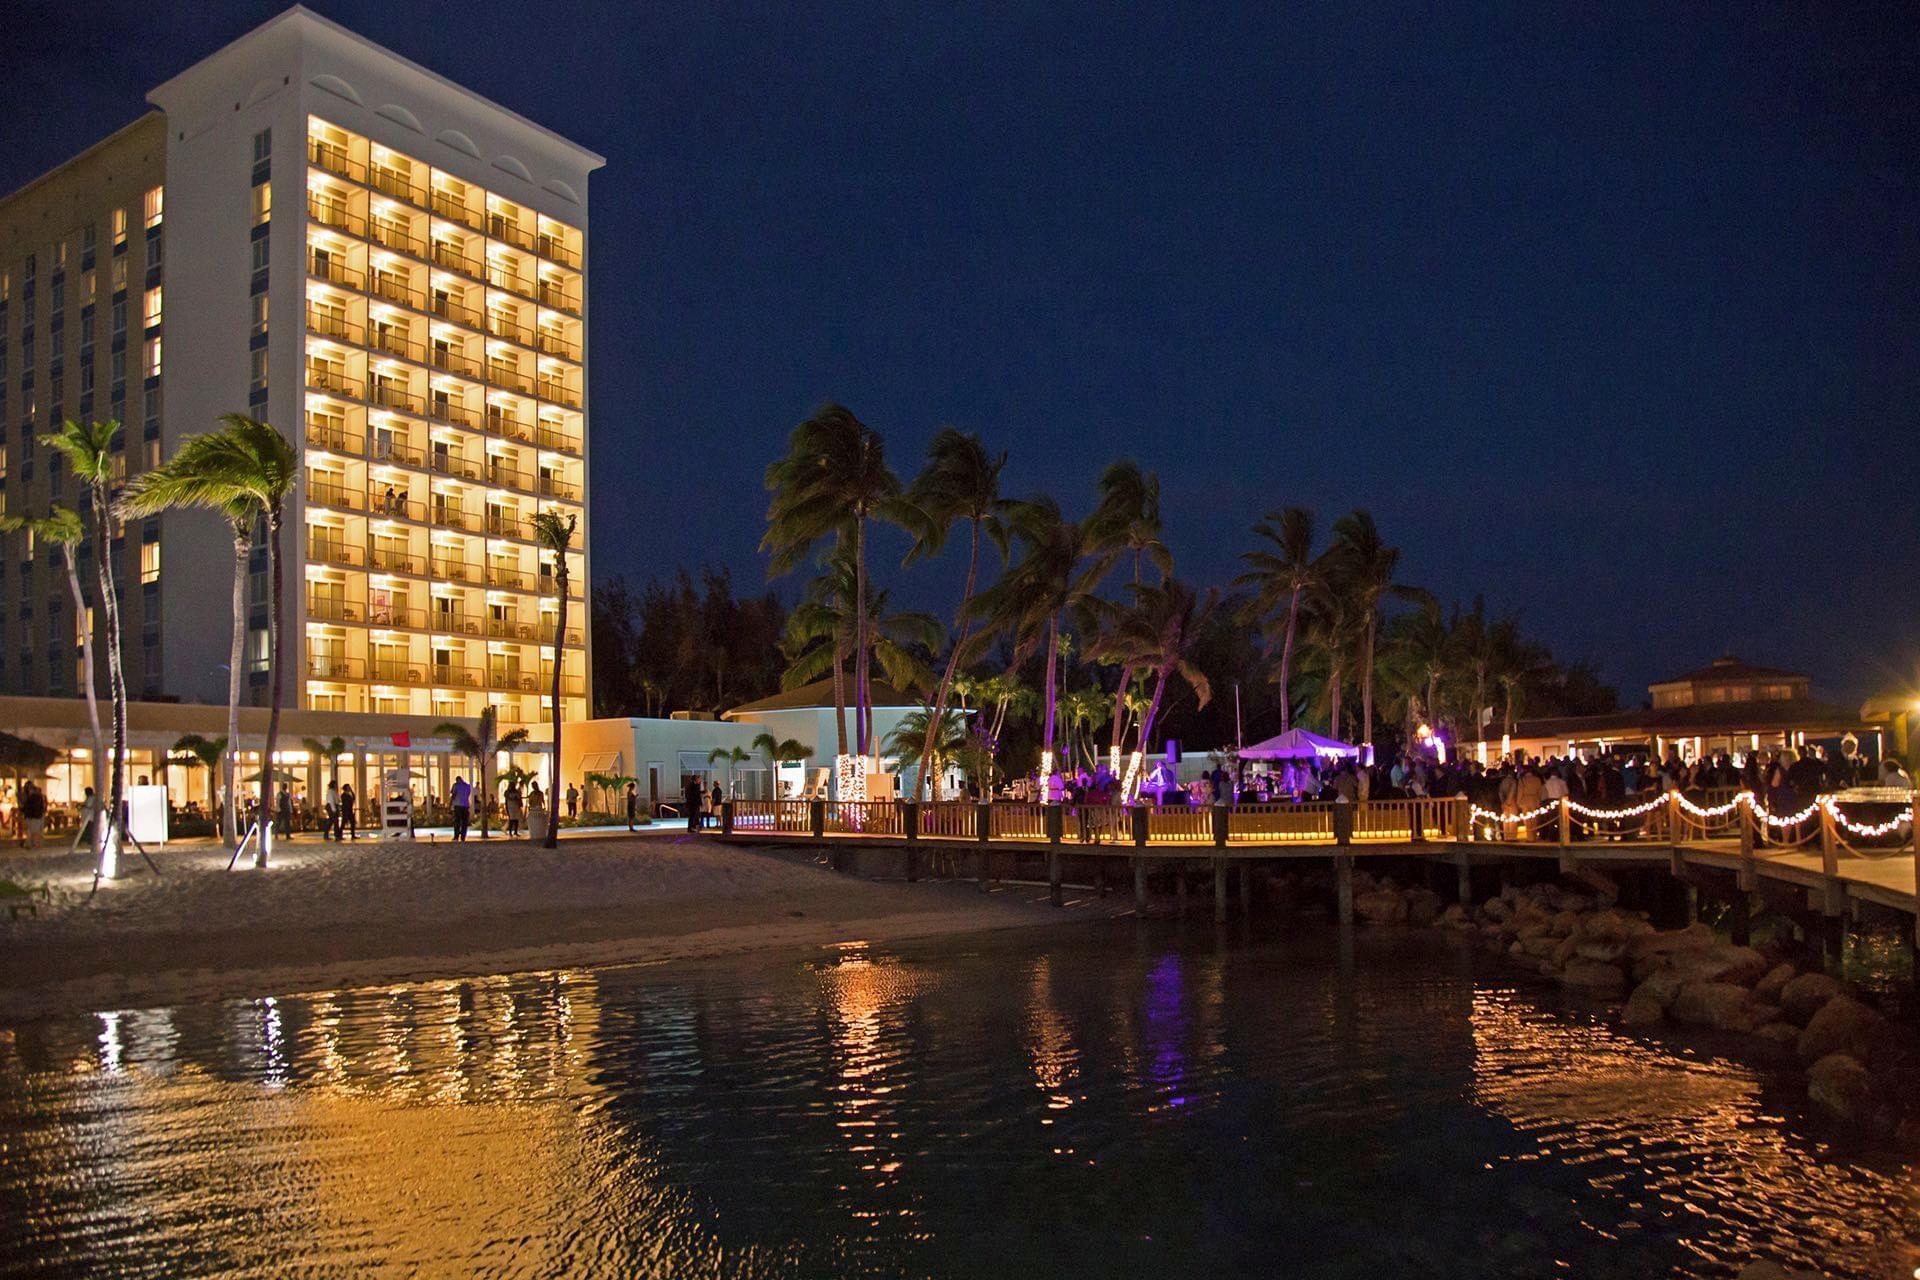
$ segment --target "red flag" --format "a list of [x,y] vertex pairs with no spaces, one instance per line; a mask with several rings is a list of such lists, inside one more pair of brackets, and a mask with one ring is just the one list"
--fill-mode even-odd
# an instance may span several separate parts
[[391,744],[396,747],[403,748],[410,747],[410,732],[400,732],[391,735]]

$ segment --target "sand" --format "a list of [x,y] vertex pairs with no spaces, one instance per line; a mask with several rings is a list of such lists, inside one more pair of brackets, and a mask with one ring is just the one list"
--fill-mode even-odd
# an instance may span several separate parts
[[159,852],[160,875],[132,869],[87,901],[91,869],[85,857],[47,850],[0,852],[0,878],[51,886],[55,902],[35,916],[0,920],[0,1020],[87,1011],[598,964],[649,963],[774,947],[826,946],[853,940],[893,941],[1125,914],[1127,899],[1075,896],[1064,910],[1047,905],[1044,886],[1005,886],[983,895],[971,881],[883,882],[833,873],[803,850],[748,850],[681,833],[565,840],[552,852],[519,842],[333,844],[309,838],[281,845],[270,870],[226,870],[227,852],[207,844]]

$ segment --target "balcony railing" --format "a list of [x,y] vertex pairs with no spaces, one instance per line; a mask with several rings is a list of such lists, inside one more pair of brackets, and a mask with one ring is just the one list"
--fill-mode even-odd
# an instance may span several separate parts
[[371,568],[384,571],[420,577],[420,559],[403,548],[376,546],[369,549],[368,560]]
[[536,431],[536,441],[541,447],[559,450],[576,454],[580,452],[580,443],[578,437],[542,424]]
[[[537,630],[537,639],[539,643],[551,645],[554,639],[555,623],[542,621]],[[564,643],[565,647],[577,647],[583,644],[583,630],[575,626],[569,626],[566,631]]]
[[429,406],[429,417],[435,421],[477,430],[479,426],[478,416],[452,400],[436,400]]
[[307,498],[309,503],[347,511],[362,512],[365,508],[365,492],[344,485],[320,474],[309,472],[307,479]]
[[345,453],[358,455],[364,451],[365,439],[363,434],[349,431],[339,420],[310,416],[307,418],[305,440],[308,445],[332,452]]
[[499,512],[488,514],[486,521],[486,531],[490,536],[523,540],[534,540],[534,535],[529,525],[516,514]]
[[538,624],[509,618],[488,618],[486,634],[489,638],[500,639],[516,639],[533,642]]
[[499,265],[489,264],[487,279],[491,285],[527,299],[534,299],[537,295],[536,285],[537,281],[526,278]]
[[534,480],[530,474],[490,458],[487,470],[487,481],[493,485],[523,492],[533,492]]
[[310,536],[308,542],[308,561],[315,563],[352,567],[364,567],[367,559],[366,550],[361,544],[340,538]]
[[481,327],[482,320],[480,311],[455,299],[435,294],[431,301],[432,314],[475,328]]
[[452,582],[479,582],[481,578],[481,571],[479,567],[463,560],[435,556],[431,563],[431,575],[434,579]]
[[491,433],[508,439],[529,443],[534,442],[535,434],[532,425],[514,415],[494,412],[490,409],[487,420],[487,430]]
[[[557,581],[551,573],[543,572],[540,576],[538,591],[540,595],[553,596],[558,594]],[[577,599],[581,597],[581,582],[579,573],[570,573],[569,578],[567,595],[569,599]]]
[[435,633],[455,635],[478,636],[482,631],[482,620],[476,615],[461,613],[453,613],[436,610],[432,616],[430,628]]
[[484,213],[467,203],[462,199],[444,191],[436,190],[431,194],[431,209],[437,215],[458,222],[472,229],[484,230]]
[[480,668],[449,664],[434,664],[430,669],[431,681],[433,685],[467,688],[480,688],[483,682],[483,674]]
[[365,288],[365,274],[350,268],[333,256],[309,254],[309,274],[316,278],[342,285],[357,291]]
[[542,232],[537,236],[535,251],[543,257],[562,265],[578,269],[581,263],[579,254],[567,245],[561,237]]
[[431,514],[431,523],[439,527],[477,533],[480,523],[474,514],[453,506],[441,506],[434,509]]
[[381,605],[370,603],[366,609],[366,621],[370,626],[417,630],[426,630],[426,611],[419,609],[408,608],[403,604]]
[[539,491],[542,496],[565,501],[577,501],[579,492],[575,486],[563,480],[549,476],[541,476],[539,483]]
[[487,316],[487,328],[491,334],[531,347],[534,342],[534,329],[530,326],[521,324],[511,313],[493,309]]
[[364,345],[365,333],[363,328],[346,320],[344,316],[311,307],[307,309],[308,329],[315,333],[340,339],[358,345]]
[[426,666],[406,659],[388,658],[375,658],[368,663],[369,678],[376,681],[389,682],[420,683]]
[[308,363],[306,371],[306,383],[309,388],[359,398],[363,395],[363,383],[340,369],[327,365]]
[[377,190],[423,207],[426,202],[426,187],[415,183],[409,174],[393,167],[375,164],[371,172],[371,185]]
[[489,235],[495,239],[530,250],[537,250],[537,240],[533,233],[523,226],[517,220],[498,214],[489,214],[487,230]]
[[578,344],[570,340],[565,336],[549,329],[543,328],[538,331],[537,342],[538,350],[546,354],[558,356],[577,363],[580,358]]
[[416,414],[422,411],[422,400],[392,383],[377,382],[373,385],[371,399],[375,404]]
[[556,308],[577,315],[580,310],[579,295],[568,290],[564,284],[543,279],[538,283],[537,298],[544,305]]
[[309,138],[309,160],[315,166],[357,181],[365,181],[365,167],[359,162],[352,160],[344,148],[320,139]]
[[486,583],[491,586],[520,590],[529,590],[529,575],[516,568],[496,565],[489,565],[486,571]]
[[432,348],[430,361],[433,367],[478,379],[481,375],[481,366],[478,361],[450,348],[437,345]]
[[542,377],[539,382],[538,395],[540,399],[574,409],[579,409],[581,404],[579,395],[560,380],[546,377]]
[[351,623],[362,623],[365,619],[364,607],[357,602],[335,599],[310,597],[307,603],[306,615],[309,620]]
[[309,678],[336,680],[364,680],[364,665],[361,660],[342,656],[309,653],[306,662],[306,673]]
[[503,670],[497,670],[488,672],[488,687],[492,689],[534,692],[540,687],[540,678],[532,673]]
[[393,462],[401,465],[418,466],[422,465],[422,453],[402,439],[375,434],[372,439],[372,456],[375,461]]
[[425,353],[422,345],[409,339],[404,331],[389,327],[375,326],[373,330],[373,346],[378,350],[417,362],[424,361]]
[[366,235],[366,220],[350,212],[344,204],[316,198],[310,194],[308,201],[309,219],[317,223],[344,231],[357,237]]
[[526,394],[534,394],[534,380],[520,371],[516,365],[509,361],[494,359],[488,361],[487,380],[493,385],[507,388]]
[[436,452],[432,457],[430,465],[432,470],[440,474],[467,480],[479,480],[481,473],[480,464],[476,461],[457,454]]
[[418,310],[426,308],[424,291],[414,288],[403,279],[389,274],[376,273],[371,292],[376,296]]
[[390,497],[387,491],[376,485],[376,490],[369,503],[369,510],[373,515],[419,522],[424,522],[424,507],[422,503],[405,498],[403,491],[394,490]]
[[483,269],[479,260],[468,255],[449,242],[436,240],[431,245],[431,259],[436,265],[456,271],[476,279],[483,278]]
[[411,232],[406,225],[386,218],[375,217],[371,224],[371,237],[376,243],[416,257],[424,257],[425,245],[422,239]]

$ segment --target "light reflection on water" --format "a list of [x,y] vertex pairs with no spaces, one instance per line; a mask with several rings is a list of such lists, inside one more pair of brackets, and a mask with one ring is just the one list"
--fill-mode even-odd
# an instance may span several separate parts
[[1204,931],[1125,927],[662,968],[563,972],[92,1015],[0,1031],[0,1219],[12,1224],[0,1274],[96,1274],[104,1260],[129,1275],[303,1271],[693,1276],[900,1275],[1725,1275],[1758,1254],[1860,1276],[1911,1275],[1916,1217],[1903,1166],[1834,1146],[1802,1117],[1795,1089],[1735,1060],[1645,1044],[1481,974],[1449,942],[1424,935],[1307,933],[1276,942],[1227,943]]

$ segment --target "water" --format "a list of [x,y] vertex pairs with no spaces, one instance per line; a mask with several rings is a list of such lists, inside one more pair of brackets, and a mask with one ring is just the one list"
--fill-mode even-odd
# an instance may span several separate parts
[[1889,1156],[1843,1144],[1805,1116],[1796,1083],[1731,1056],[1626,1038],[1434,934],[1296,930],[1284,941],[1223,940],[1209,928],[1127,924],[678,966],[565,972],[78,1016],[0,1033],[0,1275],[367,1274],[846,1276],[1727,1276],[1756,1255],[1823,1267],[1830,1275],[1912,1276],[1920,1227],[1907,1169]]

